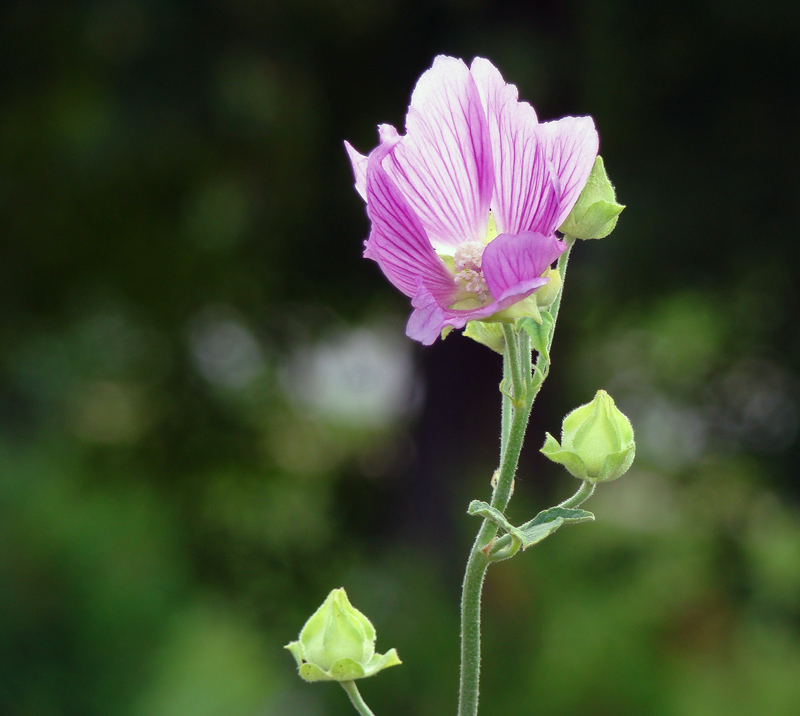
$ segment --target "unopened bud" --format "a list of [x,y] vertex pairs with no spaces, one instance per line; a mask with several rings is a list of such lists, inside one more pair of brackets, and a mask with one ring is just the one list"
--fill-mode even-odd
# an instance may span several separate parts
[[604,390],[599,390],[591,402],[570,412],[563,421],[561,444],[549,434],[541,451],[548,459],[563,465],[573,476],[592,483],[607,482],[618,478],[630,468],[636,453],[632,426],[627,417],[619,411],[611,397]]
[[561,289],[563,283],[561,275],[557,267],[555,268],[548,268],[542,276],[548,279],[548,283],[544,286],[538,289],[534,294],[538,308],[547,309],[552,305]]
[[298,640],[285,646],[297,660],[300,676],[307,681],[349,681],[374,675],[378,671],[401,663],[394,648],[384,655],[375,653],[376,630],[366,616],[351,605],[344,589],[340,588],[332,590],[322,605],[308,620],[301,631]]
[[582,239],[597,239],[606,237],[615,227],[620,213],[625,207],[617,202],[614,188],[606,174],[602,157],[597,157],[586,184],[579,198],[568,217],[559,229],[563,233]]

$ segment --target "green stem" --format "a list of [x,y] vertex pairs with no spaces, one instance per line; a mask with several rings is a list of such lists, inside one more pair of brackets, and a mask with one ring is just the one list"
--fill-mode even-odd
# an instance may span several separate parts
[[[504,374],[505,390],[509,391],[509,381],[513,397],[513,404],[518,407],[524,399],[525,387],[523,380],[522,359],[520,355],[520,350],[519,337],[513,325],[509,323],[502,323],[502,327],[504,335],[506,348],[504,356],[508,356],[508,361],[504,361]],[[508,372],[510,372],[510,382],[509,379]]]
[[362,716],[374,716],[373,713],[363,700],[359,691],[354,681],[342,681],[341,685],[348,695],[357,712]]
[[[551,314],[555,323],[558,315],[563,294],[563,287],[566,277],[568,263],[571,252],[576,240],[574,236],[564,235],[563,240],[565,241],[567,248],[560,256],[557,263],[557,268],[561,276],[562,282],[562,288],[559,292],[550,309]],[[550,343],[552,345],[552,333]]]
[[[577,238],[565,234],[563,237],[567,247],[558,259],[557,266],[562,279],[562,287],[553,303],[549,309],[553,320],[553,327],[550,334],[547,346],[547,353],[549,354],[551,349],[556,325],[562,299],[568,263],[571,252]],[[542,383],[549,369],[549,364],[540,353],[535,364],[537,374],[544,376],[541,380]]]
[[[537,357],[536,378],[532,377],[530,342],[527,337],[521,339],[512,325],[503,324],[506,347],[503,364],[503,384],[504,388],[502,418],[500,464],[493,486],[491,505],[504,513],[513,491],[514,479],[532,406],[549,368],[542,356]],[[498,526],[488,520],[484,520],[477,535],[468,559],[462,589],[461,612],[461,665],[458,716],[477,716],[480,672],[480,628],[482,587],[490,560],[487,555],[488,548],[497,536]],[[564,236],[567,248],[557,262],[562,278],[562,289],[550,309],[555,324],[560,306],[569,255],[575,241],[574,237]],[[548,354],[552,341],[554,328],[548,340]],[[513,400],[506,395],[510,390]]]
[[587,481],[583,481],[581,486],[575,494],[571,497],[559,504],[557,507],[566,508],[570,508],[577,507],[588,499],[594,492],[596,487],[596,483],[590,483]]
[[[490,560],[485,551],[497,535],[498,526],[488,520],[483,521],[469,557],[463,583],[461,609],[461,673],[460,677],[459,716],[477,716],[480,667],[480,607],[482,587]],[[511,405],[507,431],[503,436],[503,444],[501,448],[501,462],[495,483],[491,502],[492,506],[502,511],[506,509],[512,493],[514,478],[534,397],[532,392],[520,407]],[[509,360],[504,362],[505,380],[512,378],[507,374],[514,370],[514,366],[521,366],[517,342],[506,341],[506,351],[510,353]]]

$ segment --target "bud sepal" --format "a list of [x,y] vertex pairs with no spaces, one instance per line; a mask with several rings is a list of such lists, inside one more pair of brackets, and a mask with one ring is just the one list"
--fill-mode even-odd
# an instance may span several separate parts
[[505,340],[502,327],[500,323],[491,323],[476,320],[474,321],[469,321],[463,333],[464,336],[468,337],[502,355],[505,350]]

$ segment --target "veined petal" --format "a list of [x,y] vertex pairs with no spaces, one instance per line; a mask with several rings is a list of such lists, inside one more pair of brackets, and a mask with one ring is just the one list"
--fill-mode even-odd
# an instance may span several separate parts
[[495,183],[492,201],[492,212],[499,233],[517,234],[522,231],[539,230],[539,217],[546,212],[549,186],[549,177],[542,138],[538,130],[539,125],[535,111],[529,103],[519,102],[516,85],[505,83],[500,73],[487,59],[475,58],[471,66],[471,74],[475,79],[486,112],[492,149]]
[[445,327],[450,326],[456,329],[461,329],[474,317],[480,317],[489,315],[497,310],[489,307],[483,307],[476,311],[461,311],[449,309],[443,306],[439,302],[427,288],[421,286],[412,301],[413,311],[407,324],[406,331],[407,336],[426,345],[431,345],[438,338]]
[[396,140],[384,142],[369,155],[366,177],[367,212],[372,222],[372,229],[366,245],[365,256],[376,260],[384,273],[391,282],[408,296],[415,297],[421,284],[443,305],[449,303],[455,291],[453,277],[431,246],[421,222],[382,166],[382,162],[397,144]]
[[349,142],[345,140],[345,148],[351,163],[355,181],[355,187],[360,196],[366,201],[366,174],[368,162],[368,157],[355,150]]
[[433,344],[440,335],[442,330],[446,324],[446,313],[433,296],[425,287],[421,287],[412,302],[414,310],[409,318],[406,328],[406,336],[427,345]]
[[516,235],[501,234],[486,246],[482,259],[482,271],[491,294],[495,301],[505,307],[505,303],[512,295],[520,300],[548,281],[540,276],[566,248],[566,244],[558,240],[554,235],[548,236],[534,232],[522,232]]
[[559,120],[541,124],[540,128],[546,147],[546,155],[555,191],[555,199],[550,214],[541,230],[545,233],[551,233],[563,223],[577,201],[587,181],[599,149],[599,139],[592,117],[566,117]]
[[413,93],[406,121],[406,134],[383,165],[420,219],[432,243],[438,246],[455,246],[467,240],[483,240],[486,231],[493,181],[491,150],[486,119],[474,79],[463,61],[454,58],[439,56],[419,80]]
[[[351,163],[355,179],[355,188],[362,198],[366,201],[366,173],[368,161],[368,157],[355,150],[349,142],[345,140],[344,144]],[[386,124],[380,124],[378,128],[380,143],[396,140],[399,135],[397,131],[392,125]]]

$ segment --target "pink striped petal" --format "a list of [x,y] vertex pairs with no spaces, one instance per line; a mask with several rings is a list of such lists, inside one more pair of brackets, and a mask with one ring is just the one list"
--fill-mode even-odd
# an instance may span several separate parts
[[553,180],[556,196],[552,214],[541,230],[545,233],[552,233],[564,222],[577,201],[590,173],[599,149],[599,139],[592,117],[566,117],[559,120],[541,124],[540,128],[546,145],[546,154]]
[[406,327],[406,336],[420,342],[424,345],[431,345],[440,335],[442,330],[446,324],[447,317],[445,311],[438,303],[433,295],[422,287],[412,302],[413,310]]
[[546,211],[549,180],[536,114],[532,106],[526,102],[519,102],[517,88],[512,84],[506,84],[498,70],[489,61],[476,57],[471,66],[471,72],[477,84],[487,115],[494,167],[495,183],[492,204],[492,212],[499,232],[513,234],[538,228],[538,217]]
[[360,196],[366,201],[366,174],[368,161],[368,157],[359,153],[348,141],[344,141],[345,147],[351,164],[355,180],[355,187]]
[[[344,144],[351,163],[355,179],[355,187],[360,196],[366,201],[366,173],[368,161],[368,157],[355,150],[349,142],[345,140]],[[386,124],[382,124],[378,127],[380,142],[381,144],[388,141],[392,142],[399,136],[397,131],[392,125]]]
[[406,134],[383,165],[420,219],[432,243],[437,246],[456,246],[466,240],[482,240],[486,231],[493,180],[491,150],[486,120],[478,91],[472,76],[463,61],[454,58],[439,56],[419,80],[413,93],[406,121]]
[[501,234],[486,246],[482,259],[482,271],[491,294],[495,301],[503,307],[510,305],[508,299],[514,297],[516,302],[548,282],[540,276],[555,260],[566,248],[566,244],[553,236],[545,236],[536,232],[523,232],[517,235]]
[[499,232],[515,234],[525,231],[536,231],[546,235],[552,234],[561,224],[572,209],[587,179],[598,150],[598,137],[591,117],[568,117],[558,121],[539,124],[534,110],[527,102],[519,102],[516,86],[505,83],[499,71],[484,58],[476,58],[470,67],[486,111],[494,163],[495,183],[491,209]]
[[390,281],[408,296],[414,297],[423,285],[443,306],[451,302],[455,289],[452,275],[431,246],[421,222],[382,166],[382,162],[397,144],[397,140],[383,143],[370,154],[366,174],[367,211],[372,223],[372,229],[366,245],[365,257],[374,259]]

